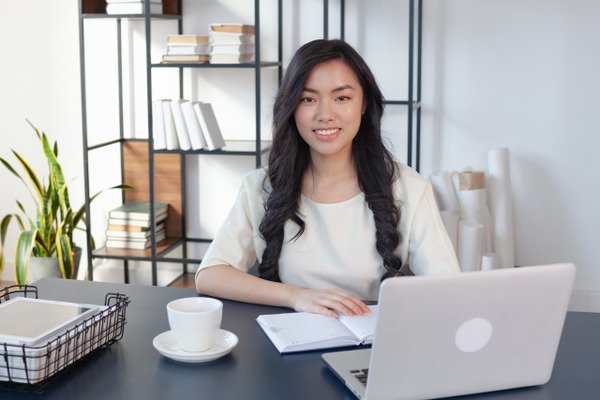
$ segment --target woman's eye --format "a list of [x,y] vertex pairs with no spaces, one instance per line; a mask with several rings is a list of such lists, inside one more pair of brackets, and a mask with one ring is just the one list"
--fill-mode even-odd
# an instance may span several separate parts
[[347,100],[350,98],[347,96],[342,95],[342,96],[337,97],[337,100],[341,101],[346,100]]
[[300,102],[311,102],[316,101],[313,98],[309,97],[303,97],[305,98],[301,98]]

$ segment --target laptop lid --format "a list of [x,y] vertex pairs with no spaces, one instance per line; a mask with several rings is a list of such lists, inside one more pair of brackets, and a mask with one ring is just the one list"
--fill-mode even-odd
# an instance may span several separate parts
[[[446,397],[543,384],[550,379],[575,277],[575,266],[570,263],[446,275],[391,278],[382,283],[379,298],[379,312],[374,343],[370,352],[369,375],[365,396],[366,400],[383,399],[417,399]],[[338,369],[338,360],[344,365],[336,374],[340,377],[361,366],[351,364],[352,353],[361,354],[365,350],[351,350],[322,356],[330,367]],[[347,386],[359,386],[352,390],[361,398],[360,380],[346,377]]]

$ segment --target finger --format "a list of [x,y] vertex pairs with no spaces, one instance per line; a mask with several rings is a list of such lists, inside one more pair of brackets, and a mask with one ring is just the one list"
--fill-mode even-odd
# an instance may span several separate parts
[[336,294],[339,296],[338,301],[342,302],[344,305],[352,311],[352,315],[362,315],[366,313],[370,312],[370,310],[364,302],[355,296],[342,291],[336,290],[337,292]]

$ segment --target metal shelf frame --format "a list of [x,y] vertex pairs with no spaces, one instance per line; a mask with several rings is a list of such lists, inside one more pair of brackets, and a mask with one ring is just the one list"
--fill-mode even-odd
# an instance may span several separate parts
[[[407,56],[408,64],[408,92],[406,100],[386,100],[385,105],[402,106],[407,106],[407,164],[420,172],[421,132],[421,100],[422,32],[423,10],[422,6],[423,0],[407,0],[409,4],[408,45],[408,52]],[[323,38],[329,39],[329,0],[323,0]],[[340,39],[345,40],[345,11],[346,7],[345,0],[339,0],[340,4]]]
[[[87,218],[86,232],[88,279],[93,280],[92,258],[100,258],[122,260],[124,269],[124,282],[129,284],[129,261],[145,261],[151,263],[152,284],[157,285],[158,262],[182,263],[182,274],[187,273],[187,264],[192,263],[199,263],[201,259],[187,258],[187,243],[208,243],[213,239],[187,237],[185,217],[186,203],[186,170],[185,165],[186,155],[219,155],[250,156],[255,158],[255,164],[257,168],[261,166],[263,156],[269,151],[270,142],[262,141],[261,110],[261,70],[265,68],[277,68],[279,82],[282,76],[282,0],[277,1],[278,45],[277,49],[278,57],[277,61],[262,61],[260,57],[260,0],[254,0],[255,50],[255,63],[237,64],[211,64],[179,63],[159,64],[151,62],[151,46],[152,24],[154,20],[176,20],[178,34],[183,34],[182,11],[181,0],[177,0],[177,14],[151,14],[147,12],[141,15],[108,15],[99,11],[92,13],[84,13],[84,0],[79,0],[79,31],[83,146],[85,205],[86,216],[91,216],[90,197],[90,187],[89,152],[110,146],[119,145],[121,149],[121,181],[124,182],[123,145],[126,141],[145,141],[145,139],[126,139],[123,124],[123,86],[121,21],[128,19],[144,21],[145,30],[146,80],[147,91],[149,200],[152,205],[156,202],[155,171],[154,155],[164,153],[179,155],[181,176],[181,237],[167,240],[168,245],[159,252],[155,237],[155,224],[151,224],[152,244],[148,251],[129,251],[130,254],[111,254],[104,249],[92,250],[91,219]],[[218,68],[223,69],[254,69],[255,83],[255,141],[226,141],[227,145],[224,149],[212,151],[202,150],[154,150],[152,138],[152,70],[163,68],[176,68],[179,73],[179,94],[182,99],[184,94],[184,69]],[[117,53],[119,128],[119,138],[90,146],[88,140],[87,101],[85,67],[85,22],[89,19],[110,19],[116,21],[117,39],[116,47]],[[183,257],[173,257],[168,255],[178,248],[182,249]],[[155,220],[154,208],[150,207],[151,220]],[[145,10],[149,9],[150,0],[144,0]]]

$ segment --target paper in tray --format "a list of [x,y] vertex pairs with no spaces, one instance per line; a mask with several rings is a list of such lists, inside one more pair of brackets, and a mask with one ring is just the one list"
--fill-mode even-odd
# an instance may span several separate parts
[[[0,340],[0,381],[4,381],[15,386],[18,390],[27,390],[27,386],[33,386],[36,390],[53,383],[58,374],[66,368],[85,356],[100,348],[108,346],[122,337],[125,321],[125,311],[129,300],[127,296],[120,294],[107,294],[105,300],[105,306],[99,306],[93,314],[89,315],[72,325],[63,326],[51,336],[43,337],[46,341],[42,344],[37,338],[34,344],[29,344],[25,342],[5,341]],[[22,287],[7,293],[7,289],[0,293],[0,303],[8,301],[12,298],[24,297]],[[33,294],[37,298],[37,288]],[[31,286],[28,292],[32,293]]]

